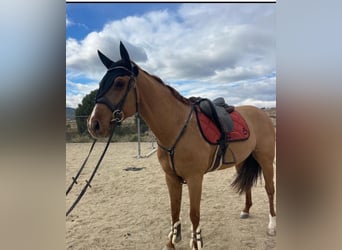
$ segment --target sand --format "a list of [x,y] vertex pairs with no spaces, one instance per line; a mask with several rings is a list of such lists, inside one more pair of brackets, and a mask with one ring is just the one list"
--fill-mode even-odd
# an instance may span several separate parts
[[[167,240],[167,236],[170,230],[170,212],[168,191],[165,183],[164,174],[158,162],[156,152],[147,158],[137,159],[137,143],[112,143],[92,183],[92,188],[88,190],[80,202],[66,219],[66,249],[92,249],[131,250],[140,249],[157,250],[162,249]],[[257,250],[276,249],[276,237],[268,236],[266,232],[268,223],[268,201],[264,186],[264,180],[260,181],[252,190],[253,202],[249,219],[240,219],[239,214],[244,205],[244,196],[240,196],[234,192],[230,186],[235,174],[235,167],[224,170],[206,174],[204,179],[201,206],[201,225],[204,242],[204,250],[234,250],[253,249]],[[90,147],[91,143],[66,143],[66,189],[71,181],[71,177],[76,174]],[[190,232],[189,203],[187,186],[184,185],[181,215],[183,240],[175,246],[177,250],[189,250]],[[97,161],[106,143],[97,143],[89,162],[79,180],[79,184],[75,186],[66,199],[66,207],[68,208],[85,183]],[[142,143],[142,155],[149,153],[152,149],[150,143]],[[130,167],[143,168],[139,171],[125,171],[124,169]]]

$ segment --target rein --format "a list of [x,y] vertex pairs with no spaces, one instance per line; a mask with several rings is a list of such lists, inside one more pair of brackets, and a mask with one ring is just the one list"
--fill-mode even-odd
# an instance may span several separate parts
[[96,142],[96,140],[95,138],[90,149],[87,156],[84,161],[80,168],[75,177],[72,177],[72,182],[68,188],[66,192],[66,197],[68,194],[71,190],[74,184],[78,184],[77,180],[81,173],[93,149]]
[[[66,213],[66,218],[78,203],[81,199],[85,193],[88,187],[92,188],[90,184],[94,177],[100,165],[107,150],[111,140],[114,133],[115,127],[114,127],[108,139],[106,146],[95,167],[89,179],[90,180],[86,180],[86,184],[81,191],[76,199]],[[96,138],[93,143],[92,147],[86,159],[87,159],[96,141]],[[83,168],[84,166],[80,167]],[[81,168],[80,171],[78,172],[81,172]],[[75,180],[74,177],[73,180]]]
[[[134,88],[135,97],[136,103],[136,113],[139,117],[139,106],[138,95],[136,85],[136,81],[134,73],[126,68],[121,66],[108,69],[110,71],[117,69],[123,69],[131,73],[129,83],[126,90],[124,95],[117,105],[113,105],[105,96],[99,97],[101,98],[96,98],[95,103],[102,103],[106,105],[112,112],[113,118],[111,119],[112,131],[108,139],[106,146],[99,159],[88,181],[87,179],[85,185],[71,206],[66,213],[66,217],[68,216],[82,198],[89,186],[91,188],[90,184],[94,177],[99,167],[108,148],[114,133],[115,127],[120,126],[125,117],[122,109],[124,105],[129,92],[133,86]],[[71,190],[74,184],[77,184],[77,180],[85,166],[92,151],[96,142],[96,138],[94,140],[88,154],[83,163],[81,167],[77,173],[75,177],[72,177],[72,182],[68,188],[66,192],[66,197]]]

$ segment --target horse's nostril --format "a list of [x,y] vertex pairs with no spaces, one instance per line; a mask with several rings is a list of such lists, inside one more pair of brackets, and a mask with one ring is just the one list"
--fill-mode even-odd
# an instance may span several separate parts
[[93,128],[96,132],[97,131],[100,129],[100,125],[98,121],[99,120],[95,120],[93,123]]

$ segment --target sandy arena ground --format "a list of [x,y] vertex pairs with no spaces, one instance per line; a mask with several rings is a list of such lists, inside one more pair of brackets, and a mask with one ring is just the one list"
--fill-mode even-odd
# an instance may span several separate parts
[[[167,240],[167,236],[170,230],[170,215],[169,198],[163,172],[159,164],[155,153],[148,158],[136,159],[137,143],[112,143],[93,181],[92,186],[66,220],[66,249],[83,249],[134,250],[138,249],[151,250],[161,250]],[[209,173],[204,178],[201,208],[201,225],[204,242],[204,250],[241,250],[248,249],[261,250],[276,249],[276,237],[267,236],[266,232],[268,221],[268,201],[264,186],[264,181],[259,181],[252,191],[253,201],[250,218],[243,220],[238,217],[244,205],[244,196],[240,196],[233,191],[230,184],[234,178],[235,168],[231,168],[226,170]],[[71,177],[75,175],[89,150],[91,143],[67,143],[66,148],[66,189],[71,181]],[[190,230],[188,188],[184,185],[181,215],[182,225],[182,241],[176,245],[176,250],[189,250]],[[98,143],[83,173],[66,200],[66,207],[68,208],[85,183],[103,150],[105,143]],[[142,155],[146,154],[151,151],[151,143],[142,143]],[[135,167],[144,168],[140,171],[124,171],[129,167]]]

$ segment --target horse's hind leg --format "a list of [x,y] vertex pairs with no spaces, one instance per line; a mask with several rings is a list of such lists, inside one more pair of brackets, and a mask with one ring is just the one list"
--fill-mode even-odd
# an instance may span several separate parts
[[249,211],[252,205],[252,200],[251,187],[250,189],[246,191],[245,196],[245,207],[242,212],[241,210],[240,217],[241,219],[245,219],[249,217]]
[[269,211],[270,211],[269,215],[268,234],[271,235],[275,235],[276,233],[276,215],[274,205],[274,193],[275,195],[274,179],[273,181],[274,176],[273,161],[274,157],[272,156],[267,157],[267,156],[259,154],[255,154],[255,157],[262,169],[265,182],[265,189],[267,193],[269,201]]
[[[245,219],[249,217],[249,211],[252,205],[252,197],[251,188],[249,188],[245,193],[245,206],[243,210],[241,211],[240,216],[241,219]],[[241,163],[236,166],[237,173],[240,170],[244,163],[244,162]]]
[[275,191],[273,177],[273,164],[269,164],[268,166],[269,166],[267,170],[265,171],[263,171],[265,182],[265,187],[269,200],[269,205],[270,211],[268,229],[268,234],[271,235],[275,235],[276,233],[276,215],[274,205],[274,195]]

